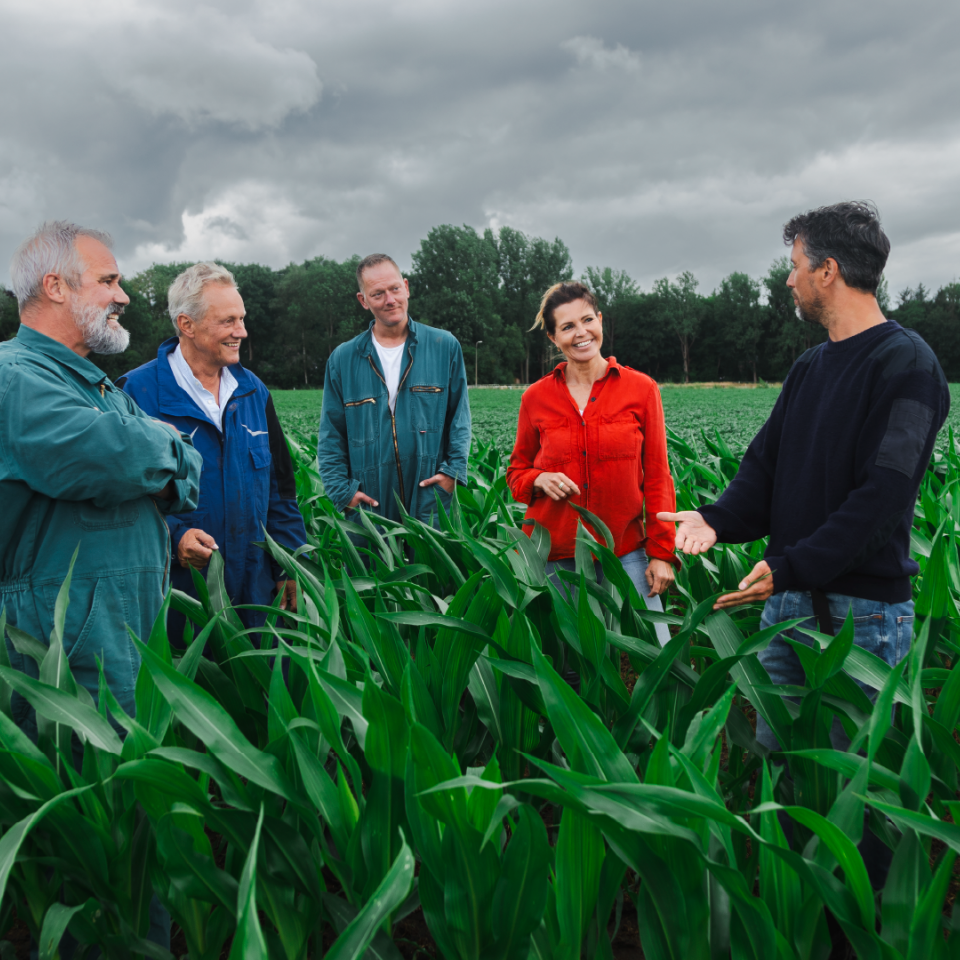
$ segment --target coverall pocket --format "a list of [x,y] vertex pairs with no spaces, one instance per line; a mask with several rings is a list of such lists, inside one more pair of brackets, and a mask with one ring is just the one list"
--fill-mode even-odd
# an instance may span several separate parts
[[413,427],[421,432],[433,433],[441,430],[444,422],[446,409],[446,391],[444,387],[437,385],[418,384],[410,387],[410,391],[413,410]]
[[373,397],[361,397],[344,403],[348,443],[352,446],[366,445],[375,441],[378,433],[377,427],[378,401]]
[[[117,630],[126,620],[122,596],[113,598],[113,603],[105,602],[104,578],[72,580],[70,591],[70,602],[65,616],[62,644],[76,682],[94,692],[99,684],[98,658],[103,661],[105,674],[109,682],[115,666],[110,645]],[[45,584],[43,590],[46,603],[52,619],[60,586],[56,584]],[[111,629],[110,620],[117,622]],[[118,605],[121,609],[108,609]]]
[[139,518],[139,501],[129,501],[105,507],[98,507],[90,500],[77,502],[74,506],[75,521],[83,530],[100,530],[132,526]]

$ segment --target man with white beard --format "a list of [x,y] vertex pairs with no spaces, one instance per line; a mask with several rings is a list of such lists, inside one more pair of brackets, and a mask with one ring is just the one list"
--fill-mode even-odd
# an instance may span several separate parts
[[[106,234],[64,222],[49,222],[18,247],[11,264],[12,286],[18,300],[21,324],[16,337],[0,345],[0,592],[8,623],[48,644],[53,631],[56,598],[77,549],[61,641],[75,679],[97,700],[100,658],[110,691],[128,715],[135,713],[134,688],[140,660],[126,629],[146,638],[170,580],[169,536],[164,516],[196,508],[202,459],[189,440],[171,426],[146,416],[88,357],[91,352],[110,354],[126,350],[130,335],[118,322],[129,299],[120,286],[120,274]],[[27,701],[14,691],[10,711],[15,722],[36,740],[38,723]],[[6,643],[11,666],[36,678],[39,665]]]

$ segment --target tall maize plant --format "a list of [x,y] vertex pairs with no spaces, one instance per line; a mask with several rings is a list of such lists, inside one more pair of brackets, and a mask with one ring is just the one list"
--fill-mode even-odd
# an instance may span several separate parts
[[[62,635],[70,579],[62,585],[49,647],[0,620],[7,642],[39,663],[38,681],[11,669],[0,644],[0,924],[25,921],[43,957],[56,957],[65,934],[111,958],[170,956],[147,938],[151,899],[159,899],[183,934],[190,958],[400,958],[395,925],[419,909],[442,956],[452,960],[613,958],[612,942],[625,901],[635,905],[642,953],[650,960],[814,960],[828,957],[839,929],[859,958],[925,960],[960,956],[960,911],[949,910],[960,838],[958,799],[960,672],[953,669],[960,649],[960,461],[952,438],[925,475],[913,524],[918,622],[910,655],[894,669],[853,644],[853,623],[795,645],[807,677],[803,688],[775,688],[756,657],[776,632],[759,630],[759,609],[713,613],[713,598],[736,586],[763,546],[721,547],[684,565],[665,613],[651,613],[621,568],[602,523],[585,513],[600,540],[579,529],[575,571],[560,591],[544,575],[550,540],[543,529],[521,532],[522,507],[509,500],[500,452],[481,446],[471,460],[470,481],[432,526],[405,515],[400,523],[338,516],[324,496],[309,440],[292,437],[300,502],[311,542],[294,554],[266,538],[263,545],[298,585],[297,613],[266,607],[266,627],[247,631],[226,596],[219,554],[196,582],[198,600],[172,592],[148,637],[130,637],[142,656],[134,716],[125,715],[103,682],[95,699],[71,677]],[[718,435],[695,447],[669,436],[680,510],[717,497],[737,471],[738,459]],[[884,889],[873,890],[859,847],[867,828],[893,852]],[[38,712],[39,741],[28,740],[9,718],[12,691],[21,693]],[[187,647],[172,650],[165,625],[171,607],[188,616]],[[754,737],[757,713],[769,721],[784,751],[771,756]],[[852,741],[846,752],[832,749],[828,731],[837,717]],[[672,639],[662,649],[653,634],[655,623],[669,623]],[[856,680],[880,691],[872,703]]]

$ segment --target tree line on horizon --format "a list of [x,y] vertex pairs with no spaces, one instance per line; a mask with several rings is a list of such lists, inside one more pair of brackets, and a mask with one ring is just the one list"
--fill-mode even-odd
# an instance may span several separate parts
[[[580,278],[596,293],[604,319],[604,353],[663,382],[706,381],[781,381],[801,352],[826,338],[825,330],[797,319],[792,298],[785,282],[791,268],[786,256],[774,260],[763,278],[733,271],[712,293],[701,293],[696,277],[688,271],[658,281],[646,292],[623,270],[588,266]],[[432,228],[412,257],[410,314],[413,319],[451,331],[461,342],[471,383],[475,372],[481,383],[529,383],[548,373],[560,356],[540,331],[530,331],[543,292],[556,281],[574,279],[573,261],[563,240],[531,237],[509,227],[479,232],[468,226],[443,225]],[[242,347],[241,361],[273,388],[322,388],[326,362],[335,347],[363,330],[372,317],[356,302],[356,256],[342,262],[320,256],[276,270],[262,265],[221,262],[235,274],[246,307],[248,336]],[[93,358],[113,379],[155,357],[159,344],[174,333],[167,312],[167,291],[174,278],[190,263],[155,264],[123,282],[131,300],[122,320],[131,333],[131,346],[123,355]],[[932,293],[922,286],[901,291],[892,305],[884,282],[878,298],[888,317],[917,330],[934,349],[950,381],[960,380],[960,282],[951,282]],[[18,325],[16,302],[8,290],[0,293],[0,340],[14,336]]]

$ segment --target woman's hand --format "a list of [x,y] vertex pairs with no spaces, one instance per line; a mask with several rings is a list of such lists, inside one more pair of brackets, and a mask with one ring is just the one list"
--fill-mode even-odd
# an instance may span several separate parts
[[663,594],[675,580],[674,566],[663,560],[650,557],[645,574],[646,579],[651,589],[648,597]]
[[533,485],[555,501],[563,500],[572,495],[579,496],[580,492],[576,484],[563,473],[549,473],[545,472],[539,474],[535,480]]

